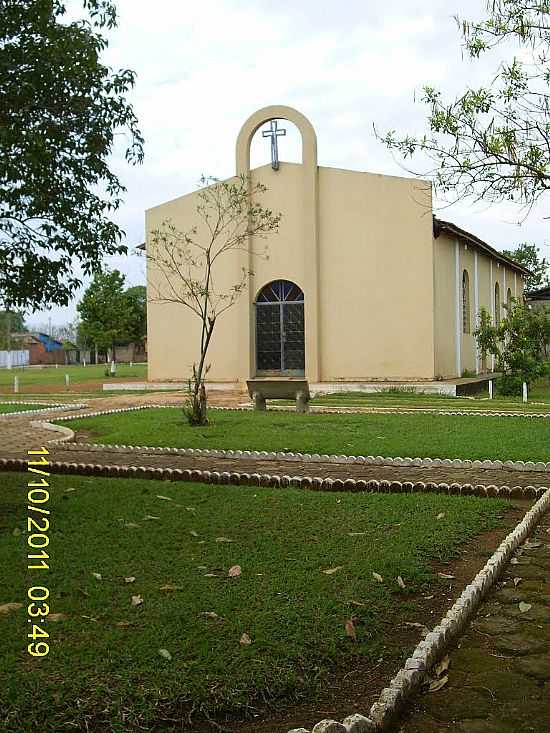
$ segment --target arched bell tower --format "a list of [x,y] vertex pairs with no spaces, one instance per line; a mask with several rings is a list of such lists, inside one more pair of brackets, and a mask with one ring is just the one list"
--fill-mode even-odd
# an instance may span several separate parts
[[[303,245],[305,280],[304,284],[305,306],[305,376],[311,382],[319,382],[321,377],[320,349],[319,296],[319,188],[316,133],[311,123],[302,113],[288,106],[274,105],[259,110],[249,117],[240,130],[236,145],[236,174],[250,176],[250,149],[253,136],[260,126],[273,120],[282,119],[293,123],[300,132],[302,140],[301,185],[302,192],[301,208],[303,212],[299,237]],[[263,283],[256,283],[254,274],[250,274],[248,284],[248,297],[242,299],[243,311],[239,320],[244,325],[239,339],[243,352],[248,355],[248,377],[256,376],[256,363],[255,331],[253,319],[255,294]],[[253,273],[252,246],[247,254],[246,266],[249,273]],[[277,174],[284,175],[284,166]],[[285,214],[282,210],[283,223]]]

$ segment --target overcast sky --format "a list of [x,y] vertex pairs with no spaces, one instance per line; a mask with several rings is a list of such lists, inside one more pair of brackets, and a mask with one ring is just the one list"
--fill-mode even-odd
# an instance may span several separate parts
[[[463,17],[478,18],[482,16],[485,0],[386,0],[377,3],[372,0],[203,0],[193,3],[171,0],[118,0],[119,26],[111,35],[106,59],[110,66],[131,68],[137,72],[137,84],[131,98],[146,140],[144,165],[129,168],[119,155],[111,163],[128,190],[117,216],[130,249],[144,240],[144,209],[194,190],[202,173],[224,178],[234,174],[234,143],[241,125],[254,110],[270,104],[284,104],[297,108],[309,118],[317,132],[320,165],[407,176],[402,166],[374,136],[373,125],[382,130],[423,133],[427,109],[418,100],[424,83],[442,89],[449,98],[467,87],[487,82],[497,68],[498,56],[488,56],[475,64],[463,58],[458,30],[453,15],[458,9]],[[519,227],[522,214],[514,205],[488,206],[459,205],[439,211],[441,217],[452,220],[500,249],[512,248],[522,241],[534,241],[550,255],[542,206]],[[123,271],[131,285],[145,283],[144,262],[133,256],[109,259],[109,264]],[[36,327],[49,321],[57,325],[75,319],[75,302],[70,308],[57,308],[30,316],[27,321]],[[299,161],[298,135],[287,122],[288,136],[279,141],[280,160]],[[253,166],[269,162],[269,142],[257,135],[253,145]]]

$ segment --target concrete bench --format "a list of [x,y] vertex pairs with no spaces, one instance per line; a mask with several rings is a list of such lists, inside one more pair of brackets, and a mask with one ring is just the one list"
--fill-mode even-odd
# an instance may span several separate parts
[[248,391],[256,410],[266,410],[266,399],[294,399],[296,402],[296,411],[302,413],[309,411],[309,403],[310,397],[309,388],[307,380],[293,379],[267,379],[257,379],[247,380]]

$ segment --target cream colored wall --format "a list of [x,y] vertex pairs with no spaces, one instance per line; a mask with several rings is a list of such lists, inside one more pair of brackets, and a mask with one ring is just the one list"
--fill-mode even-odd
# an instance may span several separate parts
[[[321,380],[430,379],[434,377],[432,226],[430,191],[414,180],[324,168],[319,168],[319,278],[320,322],[319,367]],[[310,264],[303,247],[305,220],[303,166],[283,163],[277,173],[269,165],[252,172],[270,189],[262,198],[262,205],[283,213],[279,234],[268,241],[269,259],[255,258],[250,292],[254,298],[263,285],[280,278],[292,280],[303,288],[306,301],[306,376],[311,342],[316,330],[308,315],[308,284],[311,280]],[[200,321],[181,305],[148,302],[150,380],[177,380],[187,378],[198,356],[197,349]],[[236,307],[224,314],[215,329],[209,360],[213,367],[207,378],[213,381],[235,381],[249,377],[247,342],[249,296],[243,295]],[[196,222],[196,194],[190,194],[149,210],[146,216],[149,247],[152,231],[168,218],[183,232]],[[237,281],[242,258],[234,257],[227,272],[221,270],[216,276],[227,285]],[[149,290],[151,298],[159,275],[149,267]]]
[[433,239],[434,261],[434,322],[435,344],[435,376],[448,378],[456,375],[455,298],[455,256],[454,241],[442,233],[437,239]]
[[[502,304],[506,299],[506,292],[509,286],[513,297],[516,291],[518,300],[523,297],[523,278],[499,260],[477,251],[477,298],[475,291],[475,249],[459,240],[458,294],[459,298],[458,325],[460,336],[460,372],[457,371],[457,360],[456,344],[457,332],[456,307],[456,268],[455,239],[443,232],[434,242],[435,304],[435,374],[447,378],[461,376],[465,369],[478,372],[482,372],[481,354],[477,355],[476,343],[473,332],[477,324],[476,317],[483,306],[490,314],[494,314],[494,295],[495,283],[499,283],[501,294],[501,316],[505,314]],[[462,327],[462,274],[465,268],[468,272],[470,284],[470,334],[464,334]],[[492,370],[492,359],[487,357],[487,370]],[[475,307],[477,301],[477,314]]]
[[[148,375],[150,380],[186,380],[190,376],[193,363],[198,361],[201,320],[184,306],[179,304],[157,302],[158,295],[164,296],[169,292],[162,277],[149,261],[147,266],[148,282]],[[209,378],[236,381],[243,370],[244,359],[232,342],[236,327],[234,314],[229,310],[226,316],[222,315],[215,329],[208,360],[214,366]],[[200,224],[196,211],[198,200],[196,191],[148,210],[146,214],[147,248],[152,248],[152,232],[162,227],[164,222],[169,220],[180,232],[187,232],[192,226]],[[224,258],[222,267],[215,268],[215,278],[221,290],[226,290],[240,280],[241,252]]]
[[425,183],[409,179],[325,168],[321,168],[319,185],[320,207],[320,276],[321,374],[324,381],[344,379],[361,380],[383,378],[400,380],[433,379],[434,350],[433,343],[433,286],[431,193]]

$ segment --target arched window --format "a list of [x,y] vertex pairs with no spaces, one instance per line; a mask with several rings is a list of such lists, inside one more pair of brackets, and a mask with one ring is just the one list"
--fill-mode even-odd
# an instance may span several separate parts
[[494,298],[494,322],[496,326],[500,326],[501,316],[500,288],[499,283],[495,283]]
[[298,285],[287,280],[278,280],[267,284],[259,292],[255,303],[256,319],[256,366],[258,375],[265,375],[282,373],[291,376],[300,376],[304,374],[305,364],[304,294]]
[[462,316],[463,334],[470,334],[470,293],[469,276],[467,270],[464,270],[462,280]]
[[510,309],[512,305],[512,293],[510,288],[508,288],[507,293],[506,301],[508,309]]

